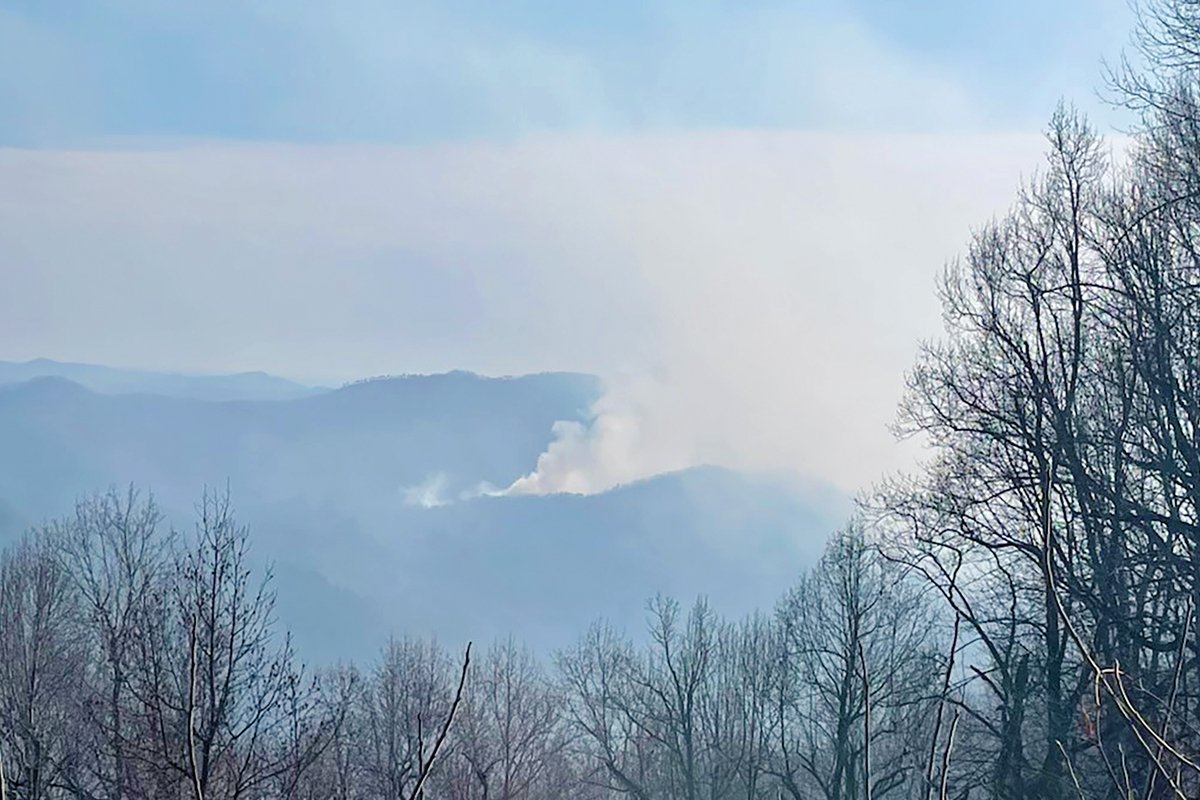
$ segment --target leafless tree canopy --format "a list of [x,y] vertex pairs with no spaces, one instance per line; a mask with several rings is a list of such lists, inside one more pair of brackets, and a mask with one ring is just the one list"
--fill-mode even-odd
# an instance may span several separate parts
[[167,528],[152,499],[132,490],[87,497],[72,517],[49,524],[0,556],[0,758],[6,770],[4,789],[14,798],[288,798],[500,800],[675,798],[858,797],[869,785],[875,797],[899,796],[920,777],[920,758],[930,745],[921,719],[939,703],[935,684],[941,649],[935,611],[922,600],[923,585],[909,571],[886,560],[856,525],[837,536],[824,559],[781,601],[775,615],[728,622],[702,599],[687,609],[662,595],[648,602],[644,646],[599,622],[550,666],[514,640],[501,641],[461,664],[435,641],[403,636],[387,642],[373,666],[339,665],[306,676],[275,618],[270,576],[251,569],[249,531],[238,523],[227,493],[206,493],[197,505],[195,530],[179,534]]

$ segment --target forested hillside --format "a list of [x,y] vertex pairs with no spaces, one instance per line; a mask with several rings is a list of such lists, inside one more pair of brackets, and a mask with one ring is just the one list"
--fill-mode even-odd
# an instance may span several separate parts
[[[598,613],[640,630],[643,597],[656,591],[709,594],[738,614],[766,604],[818,555],[821,541],[849,511],[849,501],[834,490],[802,489],[765,477],[711,467],[666,474],[591,496],[495,496],[534,467],[558,420],[586,420],[600,384],[588,375],[552,374],[503,379],[453,374],[368,380],[315,396],[271,401],[215,401],[148,394],[96,393],[59,376],[45,376],[0,388],[0,538],[12,543],[28,528],[71,514],[77,501],[113,485],[122,493],[132,485],[161,508],[166,524],[187,532],[193,525],[192,507],[207,487],[229,491],[242,519],[255,532],[249,556],[257,569],[272,564],[279,594],[279,617],[294,635],[299,654],[310,662],[371,658],[391,632],[437,633],[449,642],[514,634],[543,654],[571,642],[578,628]],[[423,607],[432,594],[444,598],[431,608]]]

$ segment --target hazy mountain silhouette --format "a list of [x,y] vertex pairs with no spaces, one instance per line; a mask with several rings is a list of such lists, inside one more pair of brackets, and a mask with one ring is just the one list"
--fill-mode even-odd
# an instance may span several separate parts
[[151,486],[165,505],[189,507],[202,485],[230,481],[241,507],[300,496],[348,501],[401,497],[402,489],[425,480],[430,473],[446,473],[450,488],[459,491],[485,481],[502,487],[530,469],[548,442],[550,427],[556,419],[579,419],[599,391],[598,381],[587,376],[546,374],[509,379],[485,379],[467,372],[368,381],[311,397],[287,401],[205,401],[149,395],[101,395],[61,378],[41,378],[0,389],[0,488],[17,513],[28,518],[54,512],[79,494],[114,482]]
[[95,392],[107,394],[154,394],[164,396],[218,401],[229,400],[268,400],[289,399],[321,393],[328,389],[305,386],[261,371],[224,375],[200,376],[120,369],[96,365],[61,362],[40,358],[20,363],[0,361],[0,385],[17,383],[43,377],[59,377],[68,379]]
[[304,653],[313,660],[369,656],[391,631],[435,632],[448,641],[487,639],[510,631],[542,649],[566,644],[598,615],[639,629],[644,600],[658,590],[689,598],[702,591],[729,614],[768,605],[810,560],[846,511],[845,498],[835,492],[800,492],[774,481],[709,467],[665,475],[592,496],[475,496],[481,484],[502,488],[529,471],[549,443],[555,420],[583,420],[602,387],[592,376],[562,373],[495,379],[457,372],[368,381],[293,400],[213,401],[146,394],[100,394],[60,377],[44,377],[0,388],[0,537],[10,540],[29,524],[69,512],[79,494],[130,483],[151,489],[178,528],[191,528],[191,507],[204,487],[228,483],[240,518],[253,529],[256,554],[274,561],[281,617],[293,630]]

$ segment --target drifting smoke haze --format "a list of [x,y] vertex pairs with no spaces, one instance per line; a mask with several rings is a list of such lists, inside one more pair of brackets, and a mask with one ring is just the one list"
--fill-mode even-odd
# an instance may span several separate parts
[[[609,390],[593,408],[592,424],[563,423],[535,470],[508,489],[511,493],[595,492],[661,472],[709,462],[749,470],[792,470],[854,492],[885,471],[907,466],[920,450],[916,444],[898,445],[887,432],[919,339],[937,335],[940,319],[933,283],[943,264],[961,250],[973,225],[1005,207],[1020,177],[1039,167],[1040,136],[829,137],[816,135],[742,134],[697,138],[688,147],[641,153],[623,190],[619,234],[637,261],[636,277],[654,310],[656,324],[635,370],[603,371]],[[608,163],[616,170],[622,159],[615,152]]]
[[[119,13],[101,6],[44,19],[0,10],[0,93],[12,108],[0,133],[44,149],[0,149],[0,337],[8,360],[40,357],[195,373],[265,370],[320,384],[384,373],[586,371],[602,376],[609,391],[590,411],[591,423],[560,423],[552,446],[509,493],[590,492],[703,462],[757,470],[786,469],[851,491],[913,459],[886,431],[918,339],[940,329],[933,277],[965,245],[968,230],[1008,204],[1019,176],[1039,166],[1043,142],[1034,132],[1065,85],[1091,85],[1098,44],[1124,41],[1126,8],[1114,0],[1087,9],[1036,8],[1039,27],[1023,23],[1032,10],[990,6],[982,34],[978,14],[908,13],[784,4],[651,4],[613,31],[588,16],[587,36],[557,6],[474,16],[467,6],[354,1],[344,4],[221,3],[198,10],[136,3]],[[992,80],[960,68],[957,49],[932,57],[913,44],[936,31],[941,44],[1012,44],[1015,56]],[[144,42],[172,41],[187,93],[144,79]],[[416,506],[454,500],[433,476],[403,496]],[[91,102],[106,88],[124,98],[123,124]],[[162,131],[224,139],[181,142],[138,138]],[[46,103],[59,94],[72,100],[66,117]],[[70,48],[100,38],[85,58]],[[63,142],[86,142],[94,149],[58,150]],[[189,29],[187,41],[160,35]],[[217,52],[222,68],[202,70]]]
[[405,505],[428,509],[442,507],[458,501],[464,501],[487,496],[500,496],[509,492],[496,489],[493,485],[485,481],[480,482],[471,488],[454,492],[450,476],[443,472],[429,474],[421,483],[400,488]]
[[[18,358],[44,355],[146,367],[206,371],[263,368],[300,378],[470,369],[489,375],[563,369],[594,372],[609,387],[585,424],[561,423],[554,443],[511,493],[590,492],[702,462],[756,470],[788,469],[851,491],[913,458],[886,431],[918,341],[940,327],[933,280],[945,262],[962,249],[970,228],[1006,206],[1020,177],[1039,167],[1043,140],[1037,135],[861,136],[734,131],[630,137],[546,136],[513,143],[414,148],[212,144],[137,152],[0,150],[0,250],[11,289],[0,298],[0,334]],[[443,501],[433,484],[412,495],[412,502]]]

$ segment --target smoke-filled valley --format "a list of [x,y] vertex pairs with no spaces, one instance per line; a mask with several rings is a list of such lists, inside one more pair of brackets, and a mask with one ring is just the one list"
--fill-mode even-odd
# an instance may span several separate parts
[[331,390],[307,390],[280,382],[283,397],[261,400],[263,377],[226,378],[221,400],[203,399],[217,381],[176,377],[176,397],[150,393],[166,379],[153,374],[86,386],[70,380],[72,366],[43,362],[23,369],[41,374],[0,386],[0,536],[12,544],[26,528],[72,513],[76,500],[110,487],[139,489],[182,532],[193,526],[193,507],[205,490],[228,490],[241,520],[251,528],[255,564],[273,563],[282,623],[292,630],[302,656],[319,663],[372,657],[390,633],[436,633],[451,644],[514,635],[545,654],[571,642],[579,628],[598,615],[638,630],[645,598],[660,590],[688,597],[704,592],[738,616],[769,604],[820,551],[820,542],[849,513],[849,499],[836,490],[710,467],[691,468],[591,495],[505,495],[504,490],[532,470],[550,443],[556,421],[586,421],[602,387],[588,376],[561,373],[491,380],[466,373],[374,379]]

